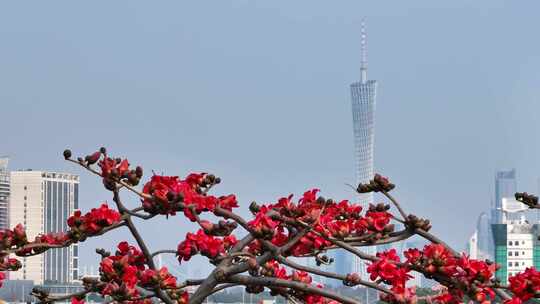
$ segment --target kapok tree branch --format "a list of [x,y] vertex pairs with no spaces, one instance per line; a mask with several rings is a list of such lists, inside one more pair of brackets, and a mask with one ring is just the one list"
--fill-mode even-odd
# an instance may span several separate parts
[[[338,280],[344,282],[344,283],[348,281],[348,279],[346,275],[339,274],[331,272],[323,271],[323,270],[302,265],[294,262],[281,256],[277,256],[276,260],[281,263],[295,269],[330,278]],[[351,286],[356,285],[361,285],[378,290],[385,293],[389,294],[393,294],[391,291],[377,284],[359,279],[355,280]]]
[[271,277],[255,277],[237,274],[228,277],[227,282],[231,283],[235,283],[247,286],[254,285],[258,285],[271,288],[280,287],[289,288],[298,291],[302,291],[309,294],[314,294],[335,300],[341,303],[350,304],[360,304],[361,302],[349,297],[337,293],[332,291],[307,284],[289,280],[285,280]]
[[[126,208],[121,201],[118,188],[113,191],[113,199],[122,215],[127,214],[127,216],[124,221],[125,221],[128,228],[135,239],[138,245],[146,258],[146,262],[149,268],[153,270],[157,270],[155,264],[153,260],[153,257],[146,244],[136,227],[131,219],[131,215],[125,211],[128,209]],[[158,284],[155,289],[156,295],[167,304],[175,304],[164,291],[163,291]]]

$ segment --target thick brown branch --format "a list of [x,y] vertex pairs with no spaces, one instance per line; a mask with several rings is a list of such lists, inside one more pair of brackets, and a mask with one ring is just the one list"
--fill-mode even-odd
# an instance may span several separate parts
[[232,275],[226,280],[230,283],[235,283],[248,286],[251,285],[258,285],[268,287],[270,288],[275,287],[280,287],[289,288],[299,292],[305,292],[309,294],[314,294],[318,295],[335,300],[341,303],[350,304],[360,304],[360,302],[352,298],[342,295],[336,293],[330,290],[325,289],[303,283],[298,282],[289,280],[285,280],[271,277],[254,277],[243,275]]
[[[283,257],[282,256],[277,257],[277,261],[292,268],[303,271],[333,279],[339,280],[343,282],[347,282],[347,276],[345,275],[324,271],[317,268],[314,268],[298,264]],[[391,291],[375,283],[362,280],[355,281],[356,285],[361,285],[375,289],[388,294],[393,294]]]

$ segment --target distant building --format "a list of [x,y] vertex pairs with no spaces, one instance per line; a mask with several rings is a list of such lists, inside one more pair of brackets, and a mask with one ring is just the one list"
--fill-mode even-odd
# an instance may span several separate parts
[[8,216],[8,212],[10,193],[10,175],[8,169],[8,161],[10,160],[6,157],[0,157],[0,229],[5,229],[9,228]]
[[476,229],[477,237],[477,259],[486,260],[493,260],[494,256],[493,255],[494,246],[493,235],[491,228],[490,222],[491,220],[487,212],[482,212],[479,217],[477,223]]
[[1,299],[9,303],[35,303],[36,299],[31,295],[32,290],[34,287],[34,282],[31,280],[7,280],[2,283],[2,288],[0,288],[0,299]]
[[[68,231],[67,219],[75,210],[79,208],[78,203],[79,177],[77,175],[61,173],[27,170],[29,171],[12,171],[10,175],[11,183],[11,195],[9,213],[9,220],[12,225],[22,223],[25,227],[29,239],[34,239],[38,234]],[[73,245],[69,247],[49,250],[44,254],[20,259],[24,267],[18,271],[10,274],[10,279],[31,280],[37,285],[49,285],[69,284],[78,279],[78,245]]]
[[492,228],[495,245],[494,255],[495,257],[495,262],[501,266],[496,273],[496,277],[506,284],[509,277],[524,270],[528,267],[534,267],[540,270],[540,243],[537,238],[540,233],[540,225],[529,223],[525,218],[524,212],[528,207],[516,201],[507,200],[503,200],[501,207],[502,214],[501,223],[493,224]]
[[468,254],[470,258],[474,259],[478,259],[478,233],[476,229],[475,231],[471,237],[469,239],[466,246],[467,250],[467,254]]
[[513,198],[517,188],[516,176],[516,172],[515,168],[507,171],[502,170],[495,173],[495,196],[494,207],[492,210],[492,217],[491,219],[493,224],[498,224],[502,223],[502,202],[503,198]]

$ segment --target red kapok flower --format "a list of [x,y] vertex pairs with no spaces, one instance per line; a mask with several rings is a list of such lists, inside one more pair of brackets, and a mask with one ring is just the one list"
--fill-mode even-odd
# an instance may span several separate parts
[[534,268],[530,267],[523,272],[510,277],[509,279],[509,288],[515,296],[524,302],[534,297],[540,293],[540,272]]

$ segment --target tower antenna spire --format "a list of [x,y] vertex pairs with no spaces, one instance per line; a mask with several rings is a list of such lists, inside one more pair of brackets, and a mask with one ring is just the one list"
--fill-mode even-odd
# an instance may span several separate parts
[[363,84],[367,82],[367,36],[366,31],[365,18],[363,18],[361,22],[361,66],[360,71],[361,69],[361,83]]

